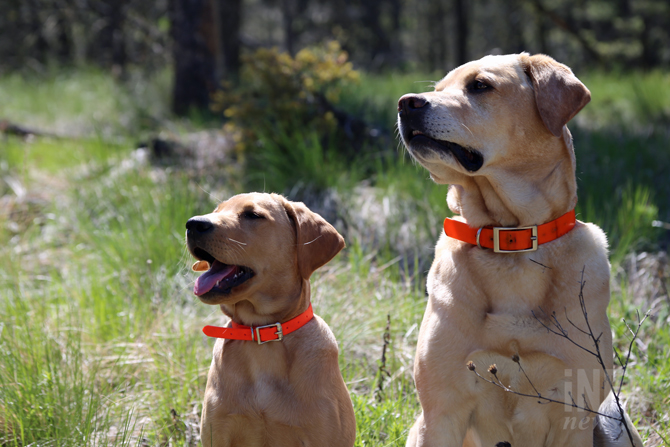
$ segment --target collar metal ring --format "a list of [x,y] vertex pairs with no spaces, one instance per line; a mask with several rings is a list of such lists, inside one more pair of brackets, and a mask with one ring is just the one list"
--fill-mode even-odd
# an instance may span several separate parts
[[480,237],[483,227],[480,227],[478,231],[477,230],[476,239],[476,245],[481,249],[485,249],[485,248],[481,246],[480,241]]

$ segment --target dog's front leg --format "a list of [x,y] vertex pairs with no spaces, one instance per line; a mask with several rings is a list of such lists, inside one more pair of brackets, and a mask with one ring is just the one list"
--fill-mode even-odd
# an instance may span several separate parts
[[201,443],[203,447],[229,447],[233,444],[229,433],[223,432],[219,430],[217,431],[211,422],[201,424]]
[[408,436],[406,447],[478,447],[466,438],[467,430],[467,420],[459,420],[459,415],[439,415],[427,418],[422,411],[411,429]]

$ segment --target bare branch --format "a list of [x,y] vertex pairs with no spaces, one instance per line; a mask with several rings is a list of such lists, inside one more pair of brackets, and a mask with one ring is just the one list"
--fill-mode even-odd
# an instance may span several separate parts
[[[552,269],[552,267],[547,266],[541,263],[530,258],[529,259],[530,261],[541,266],[546,269]],[[543,272],[544,274],[544,271]]]
[[391,323],[390,314],[387,314],[387,324],[383,336],[383,340],[382,353],[379,368],[379,378],[377,388],[375,391],[377,401],[381,402],[383,398],[384,378],[387,377],[392,377],[386,367],[386,357],[387,349],[390,344],[390,327]]
[[564,308],[566,320],[575,328],[585,335],[589,335],[590,334],[586,331],[577,326],[576,324],[571,321],[569,317],[567,312],[567,308]]
[[513,362],[516,358],[516,362],[518,365],[520,370],[522,371],[528,382],[538,396],[538,397],[542,397],[540,393],[536,388],[528,376],[523,368],[519,359],[516,355],[514,359],[513,357]]
[[[626,358],[625,363],[621,364],[622,366],[622,373],[617,393],[619,395],[622,387],[632,351],[633,344],[637,337],[642,325],[647,318],[650,314],[650,310],[646,312],[644,317],[641,319],[638,311],[636,311],[638,320],[637,328],[633,331],[625,320],[623,320],[624,323],[633,336],[631,340],[628,348],[628,352]],[[618,352],[617,355],[618,358]]]
[[570,392],[569,394],[571,398],[571,403],[564,402],[546,397],[540,394],[536,395],[528,394],[519,392],[512,389],[503,384],[497,374],[491,374],[495,377],[496,381],[489,380],[481,375],[474,369],[469,366],[467,367],[476,374],[479,378],[500,388],[507,392],[520,396],[540,399],[545,402],[537,402],[540,403],[554,403],[561,404],[581,410],[597,415],[619,421],[619,418],[604,414],[576,404]]
[[579,344],[570,338],[567,331],[562,327],[554,315],[552,315],[553,320],[553,324],[557,327],[558,331],[553,329],[543,322],[540,318],[536,316],[534,311],[530,312],[536,320],[550,332],[556,335],[560,336],[570,342],[577,347],[585,351],[594,356],[597,356],[596,352],[594,352]]
[[620,416],[619,422],[624,426],[632,446],[636,445],[625,418],[625,412],[621,403],[618,392],[616,391],[609,373],[607,370],[603,357],[600,350],[600,338],[602,334],[595,336],[592,329],[588,318],[583,291],[585,286],[584,274],[585,270],[585,266],[584,266],[581,273],[579,299],[580,305],[589,334],[595,346],[596,356],[597,361],[599,362],[604,373],[607,381],[615,399]]

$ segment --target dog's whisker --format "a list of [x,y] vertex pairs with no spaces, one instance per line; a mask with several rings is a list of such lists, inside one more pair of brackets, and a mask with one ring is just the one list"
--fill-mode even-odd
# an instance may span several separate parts
[[198,184],[198,187],[204,192],[212,198],[216,200],[218,202],[222,202],[222,200],[216,197],[208,191],[204,189],[201,185]]
[[434,89],[434,88],[438,81],[428,80],[423,80],[421,81],[415,81],[416,84],[428,84],[428,87]]
[[243,265],[245,262],[239,259],[244,255],[245,249],[244,247],[240,246],[233,246],[233,249],[231,254],[232,256],[233,264],[238,265]]
[[463,123],[460,123],[462,126],[466,128],[466,131],[467,129],[469,133],[470,131],[470,133],[474,138],[474,135],[472,131],[468,128],[468,126]]
[[246,243],[235,240],[229,237],[228,238],[229,240],[243,246],[244,246],[248,245]]
[[192,281],[191,281],[185,286],[181,288],[180,288],[179,292],[181,293],[192,290],[192,288],[195,282],[195,280],[194,280]]
[[242,247],[238,245],[235,245],[230,247],[230,254],[229,252],[232,262],[232,264],[237,265],[239,265],[238,260],[239,256],[244,252],[244,247]]
[[406,149],[404,145],[401,141],[398,141],[396,149],[397,152],[402,153]]

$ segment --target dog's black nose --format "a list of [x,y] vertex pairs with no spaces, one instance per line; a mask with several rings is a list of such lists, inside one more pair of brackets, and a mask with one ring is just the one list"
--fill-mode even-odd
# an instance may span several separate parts
[[405,112],[406,113],[425,107],[429,102],[423,97],[418,95],[410,94],[402,96],[399,100],[398,105],[398,112],[401,113]]
[[197,216],[192,218],[187,221],[186,226],[187,232],[191,233],[202,234],[206,233],[212,230],[214,226],[210,220],[205,217],[201,216]]

